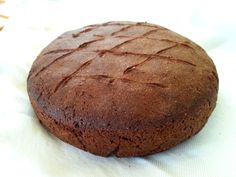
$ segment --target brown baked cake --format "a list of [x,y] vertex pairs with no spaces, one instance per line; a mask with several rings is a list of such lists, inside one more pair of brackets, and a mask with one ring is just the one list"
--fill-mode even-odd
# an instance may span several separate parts
[[207,121],[216,104],[218,88],[218,76],[213,62],[202,48],[188,39],[176,33],[158,25],[146,23],[122,22],[109,22],[101,24],[90,25],[80,29],[64,33],[56,39],[43,50],[34,62],[30,71],[27,84],[29,97],[36,114],[44,126],[53,134],[62,140],[86,151],[103,156],[115,155],[120,157],[127,156],[142,156],[162,151],[172,147],[194,135],[202,128]]

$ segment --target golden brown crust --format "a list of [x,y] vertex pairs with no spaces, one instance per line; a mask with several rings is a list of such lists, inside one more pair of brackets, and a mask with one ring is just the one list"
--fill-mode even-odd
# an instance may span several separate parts
[[168,149],[198,132],[206,122],[215,105],[218,91],[218,76],[214,65],[212,61],[202,48],[188,39],[160,26],[146,23],[122,22],[108,22],[108,23],[92,25],[76,30],[65,33],[55,40],[44,49],[35,61],[28,77],[28,91],[30,99],[37,115],[44,125],[54,134],[64,141],[95,154],[106,156],[112,154],[119,156],[135,156],[146,155]]

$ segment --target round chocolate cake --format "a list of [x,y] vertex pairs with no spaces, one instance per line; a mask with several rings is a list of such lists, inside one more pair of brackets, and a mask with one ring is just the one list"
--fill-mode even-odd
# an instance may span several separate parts
[[213,62],[202,48],[188,39],[172,31],[157,25],[146,23],[124,22],[109,22],[101,24],[90,25],[80,29],[67,32],[58,37],[42,51],[34,62],[28,77],[27,86],[29,97],[35,112],[41,123],[53,134],[62,140],[86,151],[103,156],[115,155],[120,157],[125,156],[142,156],[162,151],[170,148],[196,134],[204,125],[207,121],[216,104],[218,88],[218,76]]

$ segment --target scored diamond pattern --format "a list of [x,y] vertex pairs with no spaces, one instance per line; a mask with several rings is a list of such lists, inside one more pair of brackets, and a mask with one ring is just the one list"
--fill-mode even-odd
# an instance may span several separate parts
[[[167,30],[164,28],[144,23],[139,23],[127,24],[109,22],[103,24],[97,25],[93,25],[89,26],[77,33],[71,35],[72,38],[76,38],[79,40],[80,37],[86,37],[87,34],[94,36],[95,40],[89,40],[83,43],[76,48],[64,49],[58,49],[47,52],[42,55],[47,55],[57,53],[62,53],[62,55],[56,58],[52,61],[37,71],[34,76],[36,77],[58,61],[59,60],[65,60],[71,55],[75,52],[94,52],[98,54],[84,63],[79,65],[78,68],[70,73],[59,82],[54,89],[54,93],[58,91],[59,88],[63,87],[74,77],[89,77],[96,80],[99,76],[81,76],[77,74],[85,68],[90,66],[93,61],[98,59],[107,53],[114,55],[122,56],[127,55],[132,55],[141,56],[145,58],[140,62],[132,65],[128,67],[123,71],[123,75],[124,75],[130,72],[135,68],[140,67],[146,63],[151,60],[167,60],[171,62],[188,65],[193,67],[197,66],[194,63],[171,56],[166,56],[161,54],[162,52],[170,50],[173,48],[181,46],[194,50],[193,46],[183,42],[184,43],[174,41],[167,39],[162,39],[148,38],[148,36],[161,30]],[[159,50],[154,53],[145,53],[145,50],[139,53],[135,52],[125,51],[125,50],[132,42],[135,43],[135,41],[140,39],[153,40],[157,42],[164,42],[167,46]],[[126,38],[128,39],[117,44],[113,47],[109,49],[99,50],[91,50],[90,47],[92,45],[96,45],[96,42],[118,37],[119,38]],[[101,27],[109,26],[110,25],[124,26],[118,30],[113,32],[106,35],[101,35],[93,34],[93,30],[98,29]],[[110,79],[114,82],[114,79],[120,80],[132,83],[137,83],[156,86],[161,88],[165,88],[166,86],[160,83],[152,83],[140,82],[122,77],[124,78],[119,78],[111,76],[103,76],[102,78],[106,79]],[[132,30],[133,27],[139,27],[146,27],[149,29],[144,32],[134,37],[125,35],[128,30]],[[124,51],[118,51],[122,46]]]

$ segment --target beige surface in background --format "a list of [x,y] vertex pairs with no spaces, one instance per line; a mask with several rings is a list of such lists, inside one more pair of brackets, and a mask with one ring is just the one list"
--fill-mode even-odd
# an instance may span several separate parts
[[[157,1],[153,0],[137,1],[126,0],[112,1],[95,1],[89,0],[83,1],[53,0],[49,1],[45,0],[5,1],[9,3],[8,8],[1,9],[2,4],[0,4],[0,14],[5,10],[10,18],[6,21],[4,29],[0,33],[0,176],[6,177],[11,176],[62,177],[145,177],[200,177],[236,177],[236,93],[236,73],[235,69],[236,63],[236,39],[235,8],[233,1],[226,0],[222,1]],[[106,158],[96,156],[82,151],[62,142],[47,132],[39,123],[34,114],[26,93],[26,79],[32,63],[40,51],[52,40],[63,32],[90,24],[109,21],[110,20],[121,20],[146,21],[164,26],[192,39],[204,47],[215,62],[218,70],[220,82],[219,96],[217,106],[206,125],[201,132],[189,140],[167,151],[158,154],[140,158],[118,158],[114,157]]]

